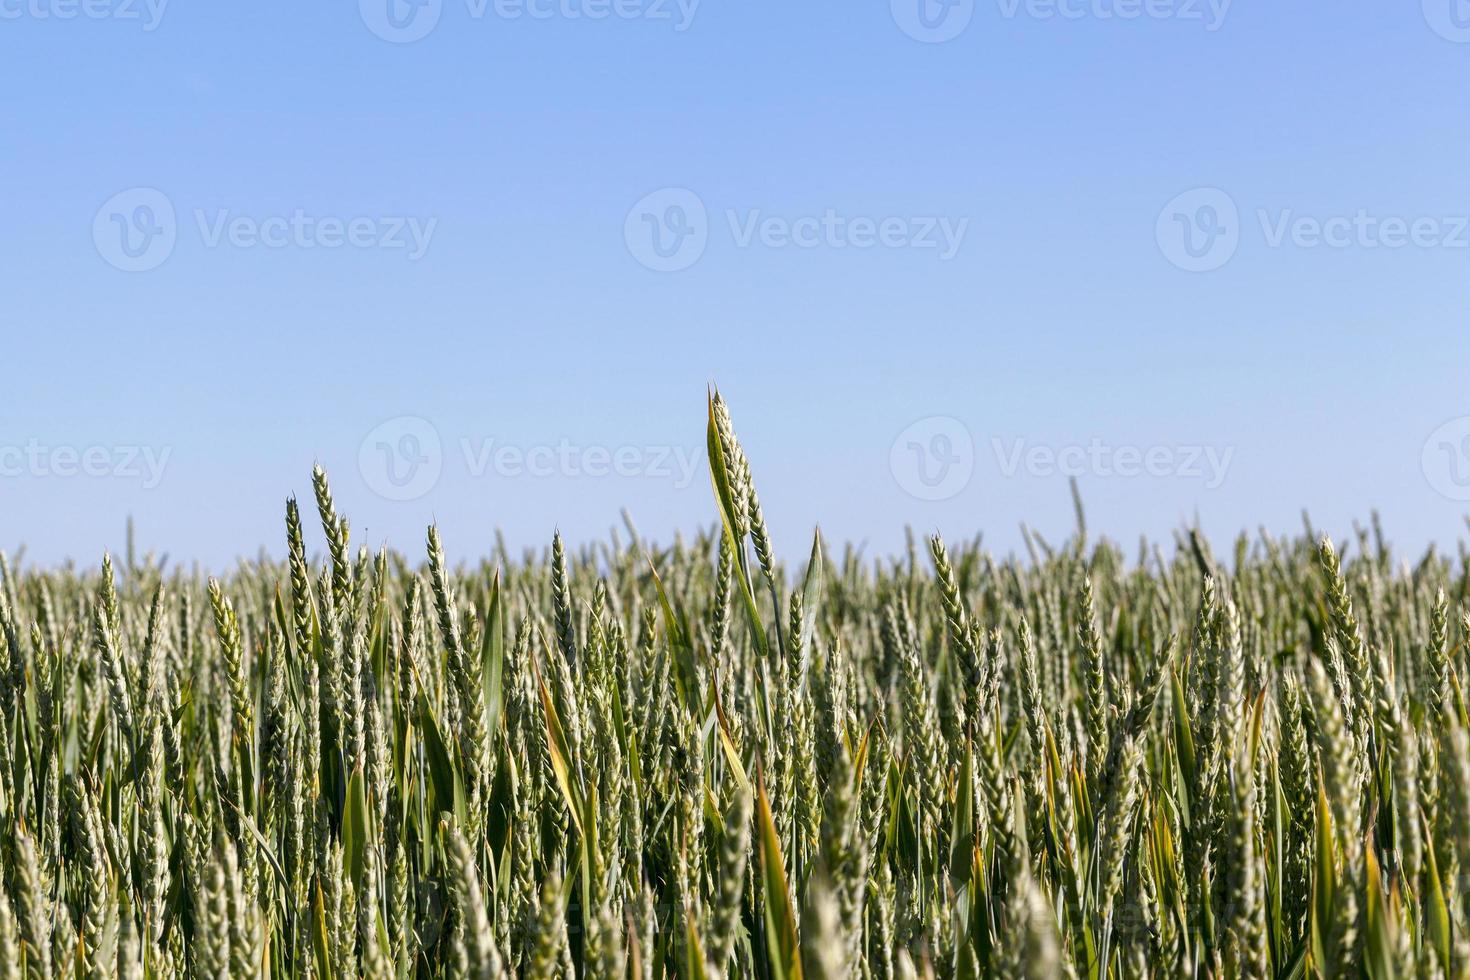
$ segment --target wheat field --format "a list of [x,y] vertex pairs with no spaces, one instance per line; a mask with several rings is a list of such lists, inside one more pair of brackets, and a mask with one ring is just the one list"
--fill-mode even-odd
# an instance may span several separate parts
[[1300,537],[1241,536],[1225,558],[1190,530],[1131,555],[1085,530],[1058,544],[1027,531],[1027,554],[998,558],[974,543],[911,540],[907,555],[877,562],[813,539],[805,562],[778,562],[747,460],[719,395],[707,406],[713,530],[663,548],[628,533],[577,551],[555,536],[543,552],[448,568],[436,528],[405,552],[358,547],[318,468],[310,507],[285,503],[286,562],[258,559],[217,580],[161,568],[150,556],[60,571],[3,564],[0,598],[0,980],[100,977],[844,978],[1470,976],[1470,723],[1462,690],[1470,553],[1395,560],[1376,525],[1336,545],[1308,523]]

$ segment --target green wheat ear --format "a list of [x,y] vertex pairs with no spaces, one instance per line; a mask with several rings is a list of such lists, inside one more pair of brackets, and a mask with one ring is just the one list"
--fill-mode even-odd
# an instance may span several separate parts
[[286,550],[210,574],[160,563],[131,540],[126,566],[47,568],[0,557],[0,980],[112,977],[524,977],[649,980],[983,978],[1462,977],[1470,969],[1470,719],[1465,691],[1470,551],[1396,564],[1377,519],[1340,548],[1309,522],[1300,534],[1240,536],[1220,559],[1197,528],[1125,551],[1076,510],[1066,541],[1025,528],[1019,555],[988,551],[979,537],[915,538],[891,559],[816,538],[809,554],[779,552],[727,399],[712,389],[701,424],[714,487],[707,523],[660,546],[632,529],[596,543],[553,538],[519,556],[487,530],[487,556],[450,564],[436,525],[416,549],[356,546],[322,468],[311,485],[324,543],[317,565],[296,499],[285,502]]

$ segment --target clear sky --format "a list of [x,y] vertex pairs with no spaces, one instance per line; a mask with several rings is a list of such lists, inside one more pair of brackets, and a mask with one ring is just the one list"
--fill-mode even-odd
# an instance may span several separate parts
[[309,494],[311,463],[322,462],[358,539],[420,552],[424,525],[437,518],[453,558],[482,553],[499,526],[514,547],[603,535],[627,505],[644,534],[662,539],[715,517],[702,459],[705,387],[716,382],[729,400],[780,549],[801,556],[817,522],[829,538],[897,550],[905,523],[1018,548],[1021,521],[1056,539],[1071,527],[1067,475],[1077,473],[1093,527],[1128,544],[1197,518],[1220,541],[1243,529],[1297,530],[1301,507],[1338,536],[1375,507],[1405,549],[1453,540],[1470,505],[1470,177],[1465,89],[1470,79],[1470,6],[1453,0],[1328,5],[1190,0],[592,0],[380,0],[233,4],[148,0],[0,0],[0,351],[0,547],[39,562],[96,561],[134,516],[141,546],[219,568],[264,546],[281,553],[283,498]]

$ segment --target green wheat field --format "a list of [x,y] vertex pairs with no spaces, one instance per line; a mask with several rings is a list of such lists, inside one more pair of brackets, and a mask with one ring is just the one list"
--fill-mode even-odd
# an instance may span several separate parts
[[130,556],[83,570],[0,568],[0,980],[112,977],[808,978],[1463,977],[1470,975],[1470,726],[1464,692],[1470,553],[1396,560],[1375,527],[1335,545],[1308,524],[1301,538],[1241,537],[1223,558],[1193,531],[1132,554],[1087,534],[1080,504],[1075,535],[1057,544],[1028,531],[1026,555],[998,558],[975,542],[911,541],[907,555],[873,562],[814,538],[806,562],[778,562],[748,462],[717,394],[707,406],[712,530],[662,548],[630,535],[576,551],[555,537],[543,553],[448,568],[437,531],[405,552],[361,548],[318,468],[311,507],[285,502],[286,563],[261,559],[208,579]]

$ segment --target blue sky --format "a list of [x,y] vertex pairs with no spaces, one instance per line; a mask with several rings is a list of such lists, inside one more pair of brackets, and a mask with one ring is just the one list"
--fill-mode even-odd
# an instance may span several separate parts
[[280,553],[283,497],[309,493],[311,463],[321,461],[361,540],[420,550],[424,524],[437,519],[458,558],[483,552],[498,526],[514,546],[602,536],[627,505],[644,534],[664,539],[714,518],[701,460],[706,385],[726,392],[781,550],[801,556],[814,526],[877,553],[901,547],[904,524],[1017,548],[1022,520],[1055,539],[1070,528],[1067,475],[1077,473],[1094,529],[1132,543],[1194,519],[1223,541],[1240,529],[1297,530],[1301,508],[1339,536],[1376,506],[1404,549],[1454,540],[1470,497],[1470,229],[1463,100],[1470,58],[1470,14],[1447,1],[1339,6],[1181,0],[932,1],[596,0],[380,0],[224,5],[174,0],[0,0],[0,162],[6,175],[0,257],[5,396],[0,403],[0,547],[40,561],[95,561],[134,515],[141,545],[218,568],[263,546]]

